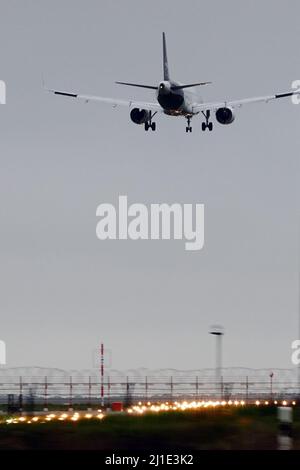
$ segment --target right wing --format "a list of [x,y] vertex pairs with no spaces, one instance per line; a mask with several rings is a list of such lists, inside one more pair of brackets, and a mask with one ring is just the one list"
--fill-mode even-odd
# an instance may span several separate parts
[[56,95],[68,97],[84,101],[87,103],[91,101],[92,102],[96,102],[109,104],[115,108],[119,106],[122,106],[130,108],[140,108],[152,111],[163,112],[162,107],[158,103],[154,103],[144,102],[132,100],[125,100],[109,98],[89,95],[77,94],[66,92],[54,90],[49,89],[48,91]]
[[197,113],[208,110],[215,111],[219,108],[226,107],[239,108],[243,106],[248,104],[263,103],[268,103],[273,100],[291,97],[295,95],[300,95],[300,91],[288,91],[288,92],[271,95],[265,96],[256,97],[229,101],[231,100],[221,102],[201,103],[194,103],[192,106],[193,112]]

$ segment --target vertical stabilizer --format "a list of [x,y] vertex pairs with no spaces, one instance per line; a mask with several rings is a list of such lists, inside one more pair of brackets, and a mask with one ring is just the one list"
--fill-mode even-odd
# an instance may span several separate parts
[[167,54],[166,39],[165,33],[163,31],[163,73],[165,82],[170,80],[169,71]]

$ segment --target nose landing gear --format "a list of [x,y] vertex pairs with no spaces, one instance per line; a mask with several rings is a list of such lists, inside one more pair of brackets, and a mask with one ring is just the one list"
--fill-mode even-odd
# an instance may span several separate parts
[[153,132],[154,131],[156,130],[156,123],[154,122],[152,122],[153,117],[158,113],[156,112],[152,114],[152,112],[150,112],[148,121],[145,122],[145,131],[148,131],[150,127],[151,128]]
[[150,122],[146,122],[145,125],[145,131],[148,131],[151,127],[152,131],[154,131],[156,130],[156,124],[155,122],[151,123]]
[[189,116],[186,117],[187,121],[187,125],[188,124],[186,128],[186,133],[190,132],[190,133],[192,132],[192,128],[190,124],[191,122],[191,117]]
[[207,112],[202,111],[202,113],[205,118],[205,122],[202,122],[202,131],[205,131],[207,127],[211,132],[213,129],[213,123],[209,121],[211,113],[210,110],[205,111]]

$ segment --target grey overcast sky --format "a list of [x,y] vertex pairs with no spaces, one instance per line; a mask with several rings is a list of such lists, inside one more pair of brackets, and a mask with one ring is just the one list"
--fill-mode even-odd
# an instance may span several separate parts
[[[0,106],[0,338],[6,341],[8,366],[34,365],[78,369],[92,366],[92,351],[102,339],[112,351],[113,367],[121,369],[139,367],[188,369],[214,366],[213,343],[207,332],[211,324],[220,323],[225,327],[224,366],[291,367],[291,343],[297,336],[299,189],[300,163],[299,150],[300,108],[287,100],[243,107],[231,127],[216,125],[213,133],[201,133],[201,118],[194,118],[192,135],[186,135],[184,119],[158,116],[156,133],[148,133],[130,121],[128,109],[114,109],[102,104],[85,104],[45,93],[40,85],[43,73],[48,86],[111,97],[153,100],[152,91],[116,86],[114,80],[134,81],[155,84],[162,78],[162,31],[166,31],[171,74],[174,79],[184,82],[211,80],[214,84],[201,90],[208,100],[250,97],[289,90],[292,81],[300,78],[300,4],[298,0],[221,1],[69,0],[0,0],[0,78],[7,82],[7,106]],[[96,208],[102,202],[116,203],[120,194],[128,195],[130,203],[205,203],[206,243],[201,252],[186,252],[182,241],[120,241],[100,242],[96,237]]]

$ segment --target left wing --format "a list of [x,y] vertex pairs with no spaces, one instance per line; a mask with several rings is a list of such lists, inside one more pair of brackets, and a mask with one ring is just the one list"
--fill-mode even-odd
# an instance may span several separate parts
[[239,100],[218,102],[204,103],[194,103],[192,106],[193,112],[195,113],[208,110],[214,111],[220,108],[225,107],[238,108],[243,106],[247,104],[264,102],[267,103],[270,101],[282,98],[292,97],[294,95],[300,96],[300,91],[289,91],[289,92],[278,94],[266,96],[250,98],[243,99]]
[[84,101],[87,103],[90,102],[106,103],[114,107],[122,106],[132,108],[142,108],[147,110],[159,112],[163,112],[163,110],[158,103],[144,102],[137,101],[131,100],[125,100],[109,98],[97,96],[78,94],[60,91],[50,89],[51,90],[46,90],[56,95],[68,97]]

